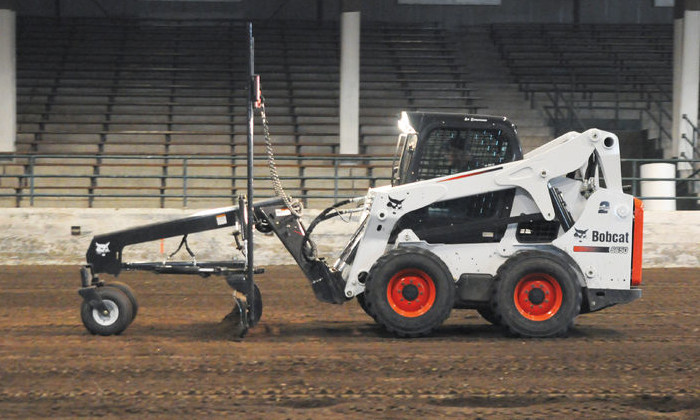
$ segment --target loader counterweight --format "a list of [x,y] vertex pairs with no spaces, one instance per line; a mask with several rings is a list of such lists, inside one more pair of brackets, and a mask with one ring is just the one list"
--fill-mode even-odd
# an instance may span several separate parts
[[634,198],[634,218],[633,239],[632,262],[631,285],[634,286],[640,286],[642,283],[642,259],[643,237],[644,211],[642,199]]

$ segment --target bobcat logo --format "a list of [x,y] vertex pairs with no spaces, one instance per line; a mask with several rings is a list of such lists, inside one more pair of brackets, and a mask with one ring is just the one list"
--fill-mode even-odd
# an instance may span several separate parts
[[584,230],[580,230],[575,228],[573,229],[575,230],[574,237],[579,238],[579,241],[581,241],[584,239],[586,239],[587,233],[589,229]]
[[406,199],[400,200],[394,199],[389,196],[389,201],[387,204],[388,207],[393,209],[395,210],[399,210],[402,208],[402,204],[405,200]]
[[110,242],[104,243],[106,244],[95,243],[95,249],[96,253],[103,257],[105,257],[110,251],[109,246]]

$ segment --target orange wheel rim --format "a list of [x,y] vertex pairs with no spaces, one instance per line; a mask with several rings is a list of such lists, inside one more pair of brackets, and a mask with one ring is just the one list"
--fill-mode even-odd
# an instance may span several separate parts
[[544,321],[554,317],[561,307],[563,296],[561,287],[559,283],[555,278],[548,274],[542,273],[530,273],[520,279],[515,287],[514,298],[515,308],[526,318],[533,321]]
[[387,299],[389,304],[395,312],[404,317],[417,317],[426,313],[433,307],[436,296],[436,290],[434,281],[428,274],[419,269],[404,269],[395,274],[389,281],[387,291]]

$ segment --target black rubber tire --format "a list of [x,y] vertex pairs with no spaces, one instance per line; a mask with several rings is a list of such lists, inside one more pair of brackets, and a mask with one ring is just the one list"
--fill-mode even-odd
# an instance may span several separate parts
[[[542,338],[549,337],[564,336],[573,324],[576,317],[580,311],[582,299],[582,289],[577,279],[578,275],[575,268],[556,254],[536,251],[527,251],[515,255],[503,264],[498,271],[491,303],[491,308],[494,314],[500,321],[505,331],[516,336]],[[515,299],[517,286],[527,281],[535,282],[539,279],[548,279],[559,285],[559,289],[556,294],[561,295],[561,302],[559,306],[554,306],[545,314],[532,315],[532,319],[527,317],[517,308],[524,306]]]
[[117,281],[112,281],[108,283],[103,287],[113,287],[118,289],[122,291],[129,299],[132,305],[132,318],[131,323],[136,317],[138,312],[139,306],[138,302],[133,291],[127,284]]
[[493,325],[498,326],[502,325],[500,321],[494,313],[490,306],[485,306],[476,309],[480,316]]
[[105,336],[120,334],[128,327],[132,320],[133,316],[133,309],[130,301],[126,294],[117,288],[111,287],[100,287],[95,290],[108,307],[112,310],[113,317],[101,317],[87,302],[83,301],[81,307],[81,318],[84,325],[90,333]]
[[366,301],[366,297],[364,293],[360,293],[362,294],[357,295],[356,298],[359,305],[367,315],[368,315],[376,321],[376,316],[371,312],[370,311]]
[[[376,322],[381,325],[388,331],[400,337],[414,337],[428,335],[440,326],[449,316],[454,304],[455,294],[455,283],[446,265],[434,254],[424,249],[412,247],[402,247],[389,252],[377,260],[371,269],[365,287],[365,301],[368,307],[368,312],[375,315]],[[406,316],[396,311],[389,301],[391,281],[404,270],[418,270],[425,275],[434,286],[434,301],[427,307],[426,312],[411,316]]]

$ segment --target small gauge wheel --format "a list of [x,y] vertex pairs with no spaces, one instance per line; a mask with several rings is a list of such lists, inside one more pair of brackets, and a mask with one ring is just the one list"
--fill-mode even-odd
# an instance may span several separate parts
[[92,307],[88,302],[83,301],[81,305],[81,318],[84,325],[90,333],[104,336],[117,335],[123,332],[129,325],[133,319],[133,308],[130,299],[124,292],[117,288],[104,286],[96,289],[96,293],[100,296],[106,307],[106,311],[102,312],[97,309]]

